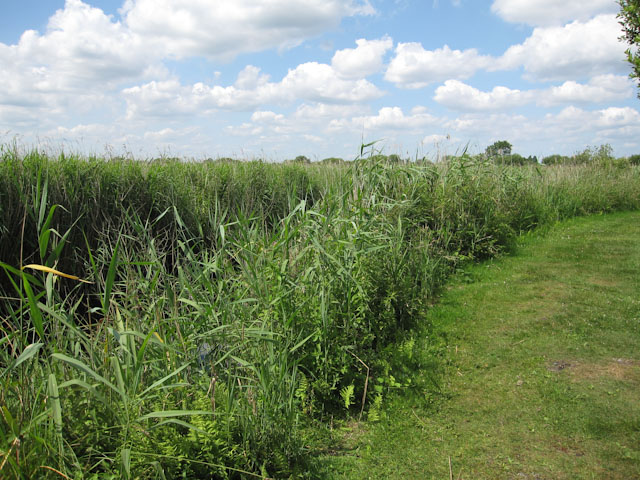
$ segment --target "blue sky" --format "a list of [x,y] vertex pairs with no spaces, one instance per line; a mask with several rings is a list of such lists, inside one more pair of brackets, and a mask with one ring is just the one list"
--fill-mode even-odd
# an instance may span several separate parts
[[619,7],[613,0],[97,0],[26,0],[0,3],[0,69],[5,85],[0,91],[0,141],[93,154],[131,154],[142,158],[164,155],[199,158],[228,156],[278,161],[303,154],[314,160],[332,156],[354,159],[362,142],[376,141],[382,152],[414,157],[458,152],[467,147],[475,153],[497,140],[509,140],[522,155],[571,154],[593,145],[610,144],[618,156],[640,153],[640,102],[624,53],[626,46],[617,39],[622,33],[615,17]]

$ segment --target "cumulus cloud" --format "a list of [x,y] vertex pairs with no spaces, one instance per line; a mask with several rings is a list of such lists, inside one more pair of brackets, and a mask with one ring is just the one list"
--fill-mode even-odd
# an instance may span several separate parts
[[154,55],[147,52],[143,41],[119,22],[115,21],[101,10],[90,6],[78,0],[67,0],[64,9],[57,10],[50,18],[43,34],[33,30],[26,30],[15,45],[0,44],[0,70],[3,74],[3,87],[0,91],[0,120],[14,124],[16,116],[24,122],[30,118],[41,126],[51,119],[86,113],[96,105],[100,105],[107,110],[117,102],[110,96],[122,82],[165,76],[165,70]]
[[346,78],[363,78],[369,75],[376,73],[382,69],[383,65],[383,58],[387,51],[393,47],[393,41],[390,37],[386,36],[378,40],[372,40],[360,39],[356,40],[357,48],[353,49],[345,49],[337,51],[332,58],[332,66],[339,75]]
[[282,123],[285,119],[284,114],[277,114],[272,111],[255,111],[251,116],[251,121],[255,123]]
[[581,84],[574,81],[568,81],[558,86],[553,86],[541,93],[538,103],[543,106],[552,106],[561,104],[574,103],[584,104],[591,103],[600,103],[625,99],[633,96],[633,82],[626,76],[621,76],[610,74],[596,76],[591,79],[588,84]]
[[628,77],[609,74],[594,77],[586,84],[569,81],[557,86],[552,86],[547,89],[522,91],[501,86],[496,86],[490,92],[485,92],[457,80],[448,80],[436,89],[434,99],[437,102],[451,109],[461,111],[502,111],[533,103],[546,107],[567,104],[595,104],[625,99],[633,96],[633,83]]
[[565,0],[561,1],[553,0],[495,0],[490,8],[493,12],[508,22],[519,23],[524,23],[534,26],[542,26],[561,25],[568,21],[578,20],[585,21],[597,14],[606,13],[616,13],[619,7],[613,0]]
[[466,111],[480,111],[503,110],[524,105],[533,99],[534,93],[515,89],[510,89],[503,86],[495,86],[491,92],[483,92],[475,88],[457,80],[447,80],[444,84],[436,89],[434,100],[452,109]]
[[298,106],[292,116],[296,122],[313,122],[318,121],[326,123],[327,119],[342,118],[346,118],[366,112],[369,108],[361,104],[329,104],[315,102],[317,103],[304,103]]
[[438,119],[432,115],[421,109],[414,110],[410,115],[405,115],[400,107],[384,107],[379,110],[377,115],[356,117],[352,118],[351,123],[357,126],[361,126],[368,130],[415,130],[429,125],[433,125],[437,123]]
[[590,129],[592,126],[603,127],[616,127],[635,126],[640,128],[640,112],[630,107],[610,107],[603,109],[593,111],[589,111],[573,106],[568,106],[556,115],[552,114],[547,114],[545,118],[549,123],[564,124],[574,128]]
[[262,73],[259,67],[251,65],[247,65],[243,70],[239,72],[237,79],[234,85],[237,89],[248,90],[255,89],[262,85],[265,85],[269,80],[269,75]]
[[[109,93],[115,93],[122,84],[153,78],[145,89],[126,91],[129,99],[138,92],[148,101],[154,98],[161,102],[178,89],[174,81],[168,80],[168,73],[162,62],[165,58],[200,55],[229,58],[239,53],[297,44],[306,38],[337,25],[346,16],[375,14],[368,0],[265,0],[257,1],[219,0],[213,7],[209,0],[127,0],[121,10],[121,21],[79,0],[66,0],[64,8],[59,10],[50,18],[45,33],[27,29],[16,45],[0,44],[0,69],[3,73],[4,85],[0,92],[0,104],[5,106],[0,115],[5,120],[20,115],[39,117],[42,109],[52,114],[62,114],[67,110],[84,110],[97,103],[106,104]],[[308,64],[292,71],[286,80],[293,89],[306,90],[310,96],[323,97],[321,90],[307,75],[318,75],[319,81],[326,81],[330,88],[325,97],[344,102],[359,95],[366,97],[376,88],[367,83],[347,84],[330,67]],[[218,98],[218,103],[229,106],[253,104],[245,93],[262,88],[261,95],[267,95],[263,87],[270,77],[259,72],[256,67],[248,66],[239,76],[234,87],[212,89],[211,96]],[[196,97],[205,96],[206,86],[194,86],[191,96],[182,91],[177,101],[179,109],[190,111],[189,105],[196,103]]]
[[446,142],[456,141],[458,139],[452,139],[450,135],[435,134],[431,134],[424,137],[422,141],[423,144],[432,144],[438,146]]
[[422,88],[432,83],[452,79],[464,79],[472,76],[478,69],[487,68],[492,62],[491,57],[480,55],[476,49],[458,50],[452,50],[446,45],[442,48],[434,50],[425,50],[420,43],[410,42],[412,43],[399,43],[395,50],[395,54],[385,74],[385,80],[392,82],[401,87],[408,88]]
[[283,94],[287,93],[301,99],[330,103],[346,103],[361,102],[378,98],[384,94],[375,85],[364,79],[350,80],[341,78],[331,66],[314,62],[307,62],[290,71],[282,81],[280,88]]
[[267,135],[294,135],[301,137],[309,136],[315,138],[319,138],[317,134],[321,132],[327,133],[331,131],[330,122],[339,119],[346,119],[367,109],[361,105],[349,105],[314,103],[302,103],[290,115],[286,115],[268,110],[255,111],[251,116],[250,122],[245,122],[239,126],[231,126],[226,129],[228,133],[239,136],[263,135],[265,140]]
[[526,154],[548,155],[554,153],[570,154],[588,145],[596,145],[610,143],[640,136],[640,112],[630,107],[610,107],[602,109],[590,110],[569,106],[556,113],[548,113],[539,118],[517,114],[497,113],[466,113],[442,123],[443,128],[460,138],[468,139],[477,144],[481,150],[495,140],[508,139],[514,146],[516,151]]
[[634,126],[640,128],[640,112],[630,107],[609,107],[609,108],[597,111],[597,125],[604,127],[617,127]]
[[556,27],[535,28],[531,36],[522,43],[510,47],[491,69],[511,69],[523,66],[528,76],[533,79],[545,81],[575,79],[607,73],[619,72],[623,73],[627,71],[623,46],[618,39],[622,32],[615,15],[600,15],[586,22],[575,21],[564,26]]
[[205,113],[214,109],[243,110],[253,110],[263,105],[274,104],[288,104],[301,100],[329,103],[359,103],[380,97],[384,94],[376,86],[364,79],[348,80],[340,77],[330,65],[308,62],[291,69],[279,83],[269,82],[267,76],[261,74],[257,67],[248,66],[239,75],[235,85],[225,87],[217,85],[211,86],[200,82],[190,86],[182,86],[178,80],[155,81],[123,90],[128,105],[127,116],[132,118],[138,115],[160,116],[178,114]]
[[480,135],[487,136],[497,131],[501,132],[506,138],[515,139],[521,134],[516,134],[524,128],[528,121],[526,116],[501,113],[491,113],[487,114],[479,113],[465,113],[446,122],[445,125],[449,131],[457,131],[460,137],[471,139]]
[[199,55],[210,57],[229,59],[241,53],[262,51],[272,48],[284,48],[298,45],[304,40],[336,27],[344,17],[359,15],[372,15],[376,11],[367,0],[217,0],[213,3],[209,0],[127,0],[121,10],[125,23],[131,31],[154,43],[167,54],[180,58]]
[[29,90],[36,93],[63,93],[78,89],[113,87],[117,82],[142,76],[149,66],[149,57],[140,38],[132,34],[119,22],[115,22],[101,10],[90,6],[78,0],[67,0],[65,8],[56,12],[49,20],[45,34],[40,34],[34,30],[28,30],[23,33],[17,45],[8,46],[0,43],[0,65],[3,71],[13,75],[4,75],[5,79],[18,78],[10,88],[16,88],[16,84],[21,85],[21,91]]
[[610,107],[598,110],[590,111],[571,106],[564,109],[557,114],[546,114],[543,123],[550,129],[562,129],[567,135],[576,139],[583,145],[595,145],[637,138],[640,136],[640,112],[630,107]]

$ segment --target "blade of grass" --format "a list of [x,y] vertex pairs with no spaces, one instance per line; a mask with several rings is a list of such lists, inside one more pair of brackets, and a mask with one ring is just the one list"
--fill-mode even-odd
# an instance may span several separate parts
[[[27,294],[27,298],[31,315],[32,322],[36,331],[39,336],[41,340],[46,341],[43,325],[43,318],[36,298],[31,287],[30,283],[27,278],[27,275],[23,275],[22,278],[25,291]],[[43,294],[41,292],[40,296]]]
[[27,268],[53,274],[59,276],[82,282],[85,283],[92,284],[93,282],[85,280],[73,275],[64,273],[49,267],[43,265],[35,264],[30,264],[22,267],[23,270]]

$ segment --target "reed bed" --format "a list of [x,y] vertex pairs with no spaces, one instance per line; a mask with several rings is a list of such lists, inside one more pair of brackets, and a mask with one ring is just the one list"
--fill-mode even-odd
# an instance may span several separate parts
[[577,167],[505,166],[464,155],[435,165],[426,161],[399,164],[368,156],[339,165],[270,164],[259,162],[104,159],[19,151],[13,145],[0,148],[0,296],[1,334],[0,373],[0,475],[4,478],[275,478],[309,476],[307,437],[312,427],[328,423],[335,416],[376,417],[396,378],[384,352],[405,338],[404,334],[424,322],[423,313],[449,274],[462,262],[488,258],[508,249],[516,235],[570,216],[640,208],[640,168],[597,160]]

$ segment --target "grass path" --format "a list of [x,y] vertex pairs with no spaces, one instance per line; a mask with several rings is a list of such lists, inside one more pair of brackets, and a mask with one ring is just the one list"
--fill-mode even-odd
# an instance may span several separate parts
[[513,255],[474,267],[448,287],[431,313],[440,341],[444,368],[440,382],[441,391],[433,402],[433,394],[401,395],[388,407],[386,417],[376,424],[356,425],[342,435],[342,451],[321,459],[324,478],[471,479],[640,479],[640,212],[577,219],[557,226],[546,234],[523,239]]

